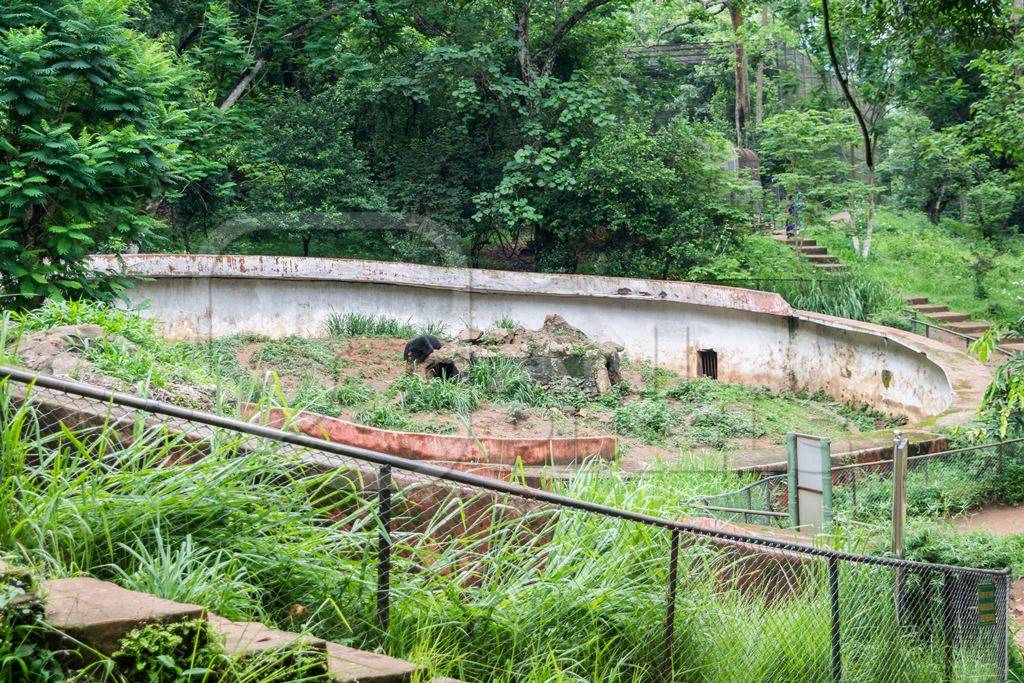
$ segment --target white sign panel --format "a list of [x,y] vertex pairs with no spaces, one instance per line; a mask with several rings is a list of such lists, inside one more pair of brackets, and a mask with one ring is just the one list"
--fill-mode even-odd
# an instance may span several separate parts
[[823,493],[823,484],[821,439],[799,435],[796,439],[797,473],[797,486],[803,491],[813,491],[819,493]]

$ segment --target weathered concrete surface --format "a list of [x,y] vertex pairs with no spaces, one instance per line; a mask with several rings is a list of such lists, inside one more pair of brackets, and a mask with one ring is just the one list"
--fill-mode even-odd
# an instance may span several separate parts
[[114,584],[87,577],[45,581],[44,586],[46,605],[45,618],[47,623],[59,631],[105,654],[111,654],[117,650],[122,638],[134,629],[153,623],[167,624],[205,617],[206,610],[202,606],[180,603],[125,589]]
[[234,622],[216,615],[210,615],[208,619],[214,633],[220,636],[223,640],[226,654],[233,656],[253,655],[272,650],[295,649],[306,652],[327,652],[327,642],[321,639],[273,629],[258,622]]
[[404,683],[410,680],[418,667],[410,663],[384,655],[357,650],[333,643],[327,643],[328,670],[331,678],[335,683]]
[[[381,429],[304,411],[288,416],[282,409],[271,409],[261,416],[267,425],[277,428],[293,429],[314,437],[416,460],[444,461],[470,463],[515,465],[520,459],[525,465],[572,464],[593,456],[612,461],[615,456],[617,439],[612,437],[530,438],[510,438],[428,434],[404,432]],[[244,404],[241,412],[248,418],[256,413],[256,406]]]
[[527,326],[538,327],[549,313],[558,313],[592,339],[619,343],[629,355],[649,360],[692,377],[698,374],[698,350],[715,349],[720,379],[781,390],[824,391],[844,402],[864,402],[892,414],[906,414],[913,422],[956,423],[971,415],[990,378],[982,364],[937,342],[897,330],[791,309],[779,296],[762,292],[690,283],[585,276],[506,272],[352,260],[194,255],[131,255],[123,257],[94,256],[90,266],[134,273],[152,280],[138,282],[129,294],[133,302],[150,301],[146,314],[156,317],[171,337],[194,339],[248,332],[274,336],[323,334],[325,321],[332,312],[383,315],[420,324],[444,322],[454,329],[468,325],[484,329],[508,315]]

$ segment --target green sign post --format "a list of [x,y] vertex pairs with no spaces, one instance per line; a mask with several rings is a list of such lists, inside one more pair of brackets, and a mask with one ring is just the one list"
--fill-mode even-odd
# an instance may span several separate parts
[[995,625],[997,616],[995,593],[995,583],[988,581],[978,583],[978,622],[980,626]]

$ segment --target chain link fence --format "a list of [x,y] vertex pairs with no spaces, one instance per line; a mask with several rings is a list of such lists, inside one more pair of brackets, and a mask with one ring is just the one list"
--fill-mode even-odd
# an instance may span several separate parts
[[[263,586],[286,574],[293,591],[272,598],[282,608],[295,599],[333,605],[333,610],[314,609],[329,637],[413,659],[428,643],[441,648],[453,674],[470,681],[541,680],[541,671],[569,680],[674,681],[1003,681],[1007,672],[1009,573],[857,555],[647,515],[459,471],[324,441],[302,434],[189,410],[80,384],[0,367],[5,469],[18,486],[8,489],[3,505],[34,517],[15,528],[1,528],[5,544],[16,538],[26,552],[67,553],[66,545],[103,530],[93,555],[73,557],[77,567],[103,567],[128,556],[117,548],[135,542],[152,523],[166,536],[211,539],[223,528],[249,540],[223,560],[248,564],[250,581]],[[273,487],[299,491],[316,523],[301,526],[285,506],[265,519],[247,516],[252,497],[277,504]],[[734,493],[748,509],[759,498],[767,513],[775,504],[772,482]],[[718,498],[706,504],[729,509],[738,499]],[[171,486],[188,504],[178,505],[166,493]],[[264,538],[275,538],[271,552],[259,550]],[[131,513],[116,517],[109,512],[120,505]]]

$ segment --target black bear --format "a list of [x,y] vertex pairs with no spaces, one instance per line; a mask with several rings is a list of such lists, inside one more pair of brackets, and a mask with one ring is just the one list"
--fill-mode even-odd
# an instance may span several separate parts
[[[403,358],[407,365],[407,372],[412,372],[413,367],[426,361],[432,352],[443,347],[443,343],[434,335],[425,334],[415,337],[406,344],[403,354]],[[458,375],[458,371],[454,364],[449,362],[435,364],[430,370],[433,376],[439,378],[452,378]]]

